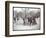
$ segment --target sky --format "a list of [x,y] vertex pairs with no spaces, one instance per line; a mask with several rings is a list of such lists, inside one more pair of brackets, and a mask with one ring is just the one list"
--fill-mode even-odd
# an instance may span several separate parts
[[26,12],[30,13],[28,12],[33,11],[34,13],[38,13],[36,12],[40,10],[41,9],[34,9],[28,8],[30,9],[26,8],[27,9],[23,8],[14,8],[14,11],[17,11],[19,14],[20,11],[23,12],[26,10],[28,10]]

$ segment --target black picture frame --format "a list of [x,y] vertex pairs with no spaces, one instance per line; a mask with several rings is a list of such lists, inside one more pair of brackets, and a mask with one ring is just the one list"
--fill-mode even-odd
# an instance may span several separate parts
[[[30,36],[35,35],[44,35],[45,33],[45,3],[41,3],[31,2],[25,2],[13,1],[5,1],[5,36],[8,37],[19,36],[27,36],[32,35]],[[30,4],[39,5],[43,5],[43,13],[44,17],[43,15],[43,22],[44,20],[43,25],[44,25],[43,28],[44,28],[43,33],[32,34],[28,34],[18,35],[9,35],[9,3],[17,3],[26,4]]]

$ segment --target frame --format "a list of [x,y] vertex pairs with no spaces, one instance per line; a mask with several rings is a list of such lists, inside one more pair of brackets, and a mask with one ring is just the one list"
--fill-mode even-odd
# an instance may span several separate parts
[[[13,36],[44,35],[45,34],[45,4],[44,3],[35,3],[35,2],[18,2],[18,1],[5,1],[5,35],[6,37],[13,37]],[[15,14],[15,12],[17,12],[16,9],[20,9],[18,12],[21,11],[22,8],[24,11],[25,12],[24,15],[23,15],[23,12],[21,16],[21,13],[20,14],[21,17],[23,15],[25,17],[25,20],[28,15],[28,13],[26,17],[26,12],[28,12],[28,8],[29,10],[35,10],[36,9],[36,10],[39,10],[39,9],[43,12],[43,16],[42,17],[43,17],[43,28],[42,28],[43,29],[41,33],[39,32],[39,33],[31,33],[31,34],[28,34],[29,30],[26,28],[27,30],[22,30],[21,28],[18,29],[18,27],[15,27],[15,29],[14,29],[14,21],[15,21],[14,14]],[[20,34],[16,35],[16,34],[12,34],[10,35],[10,30],[11,28],[10,28],[10,20],[12,19],[10,18],[10,13],[13,16],[13,21],[12,21],[13,23],[11,23],[13,25],[12,29],[13,28],[13,31],[16,33],[18,32]],[[13,3],[13,7],[12,8],[13,11],[12,11],[13,13],[12,14],[9,12],[11,10],[10,6],[11,7],[10,4],[12,4]],[[21,34],[19,32],[21,31],[23,33],[24,31],[27,31],[27,33],[26,34]],[[16,6],[17,4],[23,4],[23,6],[20,5],[20,6]],[[31,5],[34,5],[34,7],[29,7],[31,3]],[[39,7],[35,7],[35,5],[41,5]],[[40,9],[39,7],[42,6],[42,8]],[[39,29],[35,29],[35,30],[40,30],[40,28]],[[24,21],[24,24],[26,24],[26,22]],[[31,21],[29,21],[31,25]],[[40,21],[40,20],[42,21],[41,19],[39,20]],[[23,22],[21,21],[20,23]],[[26,5],[28,6],[26,7]],[[43,8],[43,10],[41,10]],[[17,32],[15,32],[16,30]],[[16,2],[16,5],[15,5]],[[40,25],[42,26],[41,24]],[[14,11],[16,11],[14,12]],[[17,13],[17,14],[19,14]],[[42,15],[41,13],[40,13]],[[31,14],[31,15],[33,15]],[[15,6],[14,6],[15,5]],[[24,5],[25,5],[25,6]],[[28,5],[29,5],[29,6]],[[16,7],[15,6],[16,6]],[[25,15],[25,16],[24,15]],[[41,17],[41,16],[40,17]],[[22,17],[23,18],[23,17]],[[10,19],[10,20],[9,20]],[[40,22],[41,23],[41,22]],[[16,29],[17,28],[17,29]],[[34,29],[33,29],[34,30]],[[27,30],[28,30],[28,31]],[[32,31],[32,30],[31,30]],[[23,32],[22,31],[23,31]]]

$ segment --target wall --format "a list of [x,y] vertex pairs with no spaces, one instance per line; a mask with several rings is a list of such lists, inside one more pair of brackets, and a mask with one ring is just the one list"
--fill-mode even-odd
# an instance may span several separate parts
[[[46,32],[45,35],[36,35],[37,36],[5,37],[5,2],[6,0],[0,0],[0,38],[46,38]],[[45,9],[46,9],[46,0],[12,0],[12,1],[24,1],[24,2],[42,2],[45,3]],[[46,31],[46,28],[45,28],[45,31]],[[46,22],[46,20],[45,21]],[[8,0],[9,1],[9,0]],[[45,11],[46,12],[46,11]],[[46,14],[46,13],[45,14]],[[46,15],[45,15],[46,16]],[[45,19],[46,19],[46,18]],[[46,25],[46,24],[45,24]],[[46,27],[46,26],[45,27]]]

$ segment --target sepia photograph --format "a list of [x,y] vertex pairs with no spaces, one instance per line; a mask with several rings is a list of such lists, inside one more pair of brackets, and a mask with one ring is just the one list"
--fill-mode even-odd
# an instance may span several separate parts
[[13,7],[13,31],[23,31],[36,30],[40,30],[40,8],[30,7],[31,8],[27,7]]

